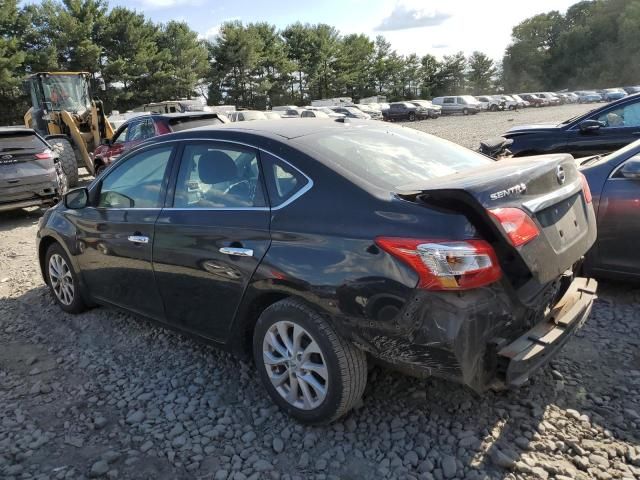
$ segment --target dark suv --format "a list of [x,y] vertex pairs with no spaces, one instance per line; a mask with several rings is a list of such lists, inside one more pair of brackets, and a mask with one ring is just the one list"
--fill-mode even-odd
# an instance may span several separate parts
[[66,189],[67,181],[59,161],[58,152],[43,138],[32,129],[20,127],[0,127],[0,211],[12,210],[32,206],[46,206],[54,204]]
[[360,400],[367,381],[367,361],[379,361],[415,375],[433,375],[465,384],[476,390],[522,385],[537,368],[549,360],[587,319],[595,296],[596,282],[574,275],[597,234],[589,189],[570,156],[550,156],[531,163],[527,158],[498,162],[423,132],[376,122],[293,119],[289,121],[253,121],[181,132],[149,140],[127,154],[88,187],[68,192],[64,203],[46,213],[36,237],[40,266],[57,304],[66,312],[79,313],[95,303],[116,306],[200,336],[240,354],[252,355],[266,391],[281,408],[303,422],[328,422],[342,416]]
[[[388,109],[383,110],[383,119],[387,121],[405,120],[414,121],[420,116],[419,107],[409,102],[395,102],[390,104]],[[428,113],[425,112],[422,116],[424,118],[428,117]]]

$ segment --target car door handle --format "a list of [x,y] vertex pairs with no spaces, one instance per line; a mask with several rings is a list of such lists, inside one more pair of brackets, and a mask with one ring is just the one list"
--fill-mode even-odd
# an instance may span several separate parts
[[223,254],[230,255],[248,257],[253,257],[253,250],[251,249],[232,247],[222,247],[218,250]]
[[131,242],[135,243],[146,244],[149,242],[149,237],[141,235],[130,235],[132,236],[128,236],[128,240]]

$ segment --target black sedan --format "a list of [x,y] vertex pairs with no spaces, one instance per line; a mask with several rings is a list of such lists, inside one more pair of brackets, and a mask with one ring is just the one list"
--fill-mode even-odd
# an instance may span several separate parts
[[190,130],[151,139],[122,157],[87,187],[68,192],[63,203],[45,213],[37,235],[40,266],[57,304],[66,312],[78,313],[95,304],[113,305],[197,335],[240,354],[253,355],[260,378],[275,403],[302,422],[328,422],[345,414],[362,396],[367,379],[367,362],[374,359],[416,375],[433,375],[466,384],[476,390],[521,385],[564,344],[588,317],[595,294],[596,281],[571,275],[596,238],[595,216],[574,161],[566,156],[552,156],[532,164],[519,159],[500,163],[422,132],[375,122],[296,119],[285,122],[259,121]]
[[585,266],[589,273],[600,276],[635,278],[640,277],[640,257],[637,250],[640,240],[640,139],[624,148],[606,156],[599,156],[583,160],[580,168],[588,180],[593,197],[593,202],[597,217],[599,236],[588,256]]
[[507,131],[503,136],[514,141],[509,148],[515,156],[521,156],[551,153],[569,153],[576,157],[590,156],[614,151],[640,138],[640,93],[617,100],[585,114],[565,121],[559,124],[547,124],[516,126]]

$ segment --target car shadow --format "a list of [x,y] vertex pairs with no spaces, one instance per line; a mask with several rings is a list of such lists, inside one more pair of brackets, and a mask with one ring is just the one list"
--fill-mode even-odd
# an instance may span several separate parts
[[[100,409],[109,422],[103,433],[113,438],[137,438],[131,448],[154,439],[124,421],[128,409],[164,410],[175,405],[163,395],[183,395],[193,400],[193,418],[205,416],[216,419],[229,415],[256,432],[260,443],[277,436],[297,440],[296,446],[277,452],[262,449],[261,453],[281,474],[295,472],[305,478],[317,472],[317,459],[326,459],[325,472],[344,479],[399,478],[447,478],[454,465],[456,478],[595,478],[608,470],[614,478],[622,478],[621,470],[630,462],[629,451],[640,448],[640,422],[631,412],[640,412],[636,394],[640,381],[640,343],[638,335],[640,288],[614,284],[601,284],[600,296],[588,321],[557,358],[520,389],[479,395],[459,385],[437,379],[420,380],[377,367],[372,369],[363,401],[350,415],[330,426],[302,426],[272,406],[252,365],[189,337],[165,329],[160,325],[103,306],[75,316],[60,312],[45,286],[34,287],[18,297],[0,298],[0,349],[10,344],[16,355],[0,356],[0,372],[13,372],[6,391],[15,384],[18,396],[46,371],[31,376],[30,367],[20,363],[18,343],[32,342],[62,359],[59,370],[47,373],[58,383],[80,385],[97,398],[119,390],[143,392],[149,378],[155,396],[129,400],[125,409],[105,405]],[[156,478],[202,478],[214,474],[227,443],[222,437],[218,448],[201,461],[199,470],[189,471],[159,455],[138,455],[138,464],[118,465],[124,478],[137,469],[154,468],[161,472]],[[61,431],[72,409],[54,417],[51,413],[66,404],[90,416],[92,407],[86,400],[65,397],[54,390],[45,410],[26,394],[19,407],[53,431]],[[70,453],[61,460],[48,457],[44,446],[27,463],[37,461],[51,470],[63,461],[83,472],[89,459]],[[101,443],[100,433],[90,428],[77,432],[92,449]],[[117,371],[118,385],[109,383],[107,372]],[[303,451],[311,458],[310,464],[300,464]],[[186,380],[197,373],[204,383]]]

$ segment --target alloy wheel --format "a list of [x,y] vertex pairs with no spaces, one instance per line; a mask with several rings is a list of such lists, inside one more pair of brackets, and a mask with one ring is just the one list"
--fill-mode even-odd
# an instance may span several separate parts
[[69,306],[73,301],[75,292],[73,278],[71,271],[66,261],[61,255],[56,253],[52,255],[49,260],[49,277],[52,289],[60,302],[64,305]]
[[317,408],[325,400],[329,386],[329,374],[325,360],[319,345],[307,330],[299,325],[289,321],[277,321],[267,331],[263,340],[263,358],[267,374],[274,388],[290,405],[303,410],[311,410]]

